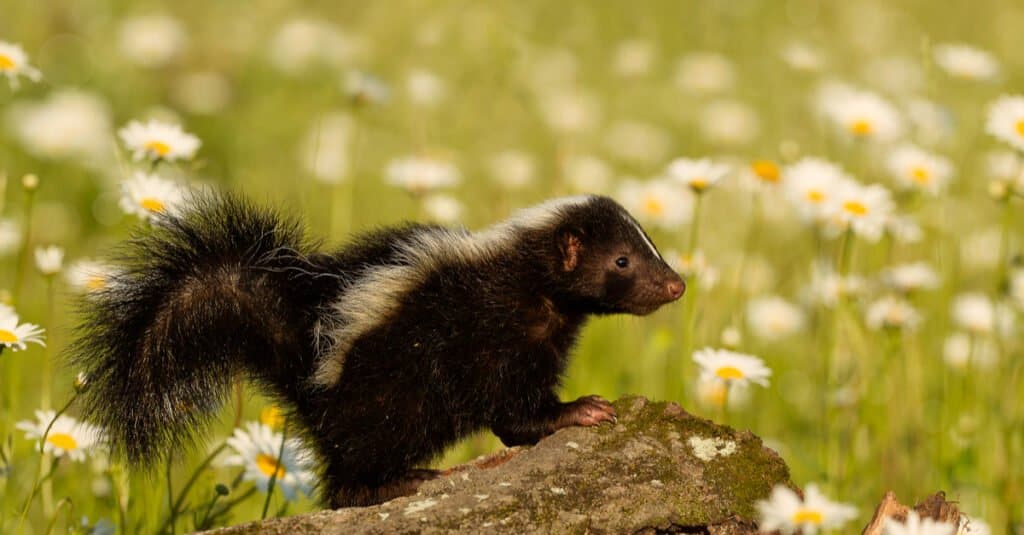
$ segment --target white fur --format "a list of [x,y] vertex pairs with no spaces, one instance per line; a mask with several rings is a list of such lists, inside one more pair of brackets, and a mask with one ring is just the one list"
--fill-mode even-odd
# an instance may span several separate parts
[[398,263],[373,267],[360,276],[333,304],[333,326],[317,329],[317,336],[323,335],[328,339],[314,375],[314,383],[323,386],[333,385],[340,379],[347,354],[356,340],[393,317],[398,312],[402,299],[435,272],[446,264],[479,262],[506,249],[522,230],[539,229],[554,225],[560,220],[566,208],[584,204],[592,199],[589,195],[556,199],[519,211],[509,219],[476,233],[463,230],[426,229],[413,235],[399,246]]
[[662,257],[654,245],[640,226],[635,220],[630,219],[629,221],[633,227],[637,232],[641,238],[647,245],[653,254],[657,258],[662,259]]

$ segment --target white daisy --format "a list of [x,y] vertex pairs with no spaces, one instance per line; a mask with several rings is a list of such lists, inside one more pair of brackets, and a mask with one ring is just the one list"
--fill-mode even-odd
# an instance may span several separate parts
[[904,127],[899,112],[886,100],[879,95],[871,92],[847,88],[845,90],[830,92],[825,95],[822,104],[826,116],[845,134],[853,138],[883,141],[890,141],[900,136]]
[[969,292],[957,295],[952,304],[952,316],[955,323],[961,328],[975,335],[1007,334],[1013,331],[1013,313],[1004,306],[994,304],[986,295],[978,292]]
[[718,98],[702,106],[698,113],[697,126],[702,136],[712,144],[734,147],[748,144],[758,137],[761,129],[761,121],[756,108],[740,100],[729,98]]
[[840,229],[851,229],[856,234],[871,242],[878,241],[894,209],[894,204],[887,189],[877,184],[863,185],[854,181],[845,181],[836,190],[826,208],[826,212],[829,223]]
[[830,308],[835,306],[841,298],[847,298],[857,296],[864,292],[866,285],[865,279],[859,275],[849,274],[844,277],[830,267],[813,270],[809,292],[812,301]]
[[562,172],[565,179],[572,187],[574,191],[587,193],[608,191],[612,178],[613,172],[607,163],[594,155],[571,156],[564,161],[562,168]]
[[[43,451],[58,457],[66,456],[73,461],[81,462],[85,460],[87,454],[100,443],[101,435],[99,428],[84,422],[80,422],[66,415],[61,415],[57,418],[55,411],[50,410],[46,411],[36,410],[36,421],[28,420],[17,422],[16,428],[25,432],[28,439],[41,439],[46,435]],[[50,427],[49,433],[45,433],[48,426]]]
[[960,521],[955,535],[991,535],[991,529],[987,523],[977,518],[973,518],[961,512]]
[[183,73],[175,79],[170,89],[170,96],[176,105],[188,113],[196,115],[214,115],[222,111],[230,104],[233,97],[233,90],[231,82],[224,73],[212,70]]
[[720,340],[723,346],[724,346],[728,349],[737,349],[742,342],[742,334],[739,328],[735,326],[729,326],[724,328],[720,336]]
[[145,124],[134,120],[118,131],[118,135],[132,153],[136,161],[146,159],[171,161],[192,159],[202,143],[195,135],[184,132],[180,125],[166,123],[156,120],[151,120]]
[[341,81],[342,88],[350,99],[357,104],[378,104],[387,101],[390,97],[390,88],[384,81],[369,73],[361,71],[349,71],[343,77]]
[[79,90],[63,89],[49,94],[45,99],[34,101],[24,101],[13,103],[8,114],[9,125],[19,141],[27,151],[38,157],[47,158],[68,158],[75,162],[83,163],[101,168],[111,155],[111,122],[109,104],[98,95]]
[[300,141],[299,148],[299,158],[306,171],[319,181],[328,184],[338,184],[343,182],[349,174],[351,165],[350,146],[355,130],[355,124],[352,118],[347,112],[336,110],[327,113],[315,122]]
[[1012,181],[1024,171],[1024,157],[1010,149],[999,149],[990,151],[985,154],[985,169],[990,178],[1007,182]]
[[132,178],[121,183],[122,193],[119,203],[120,207],[127,213],[136,215],[144,219],[149,219],[158,214],[164,213],[173,214],[180,206],[184,199],[185,192],[184,188],[175,182],[152,175],[136,171]]
[[880,298],[869,305],[866,312],[866,323],[868,327],[875,330],[886,329],[904,329],[915,330],[922,320],[921,316],[905,298],[890,295]]
[[[287,500],[295,500],[298,492],[309,495],[313,486],[315,477],[311,469],[312,458],[300,439],[292,438],[287,440],[282,451],[282,434],[272,431],[268,426],[255,422],[247,422],[244,429],[235,429],[233,436],[227,439],[227,444],[237,453],[224,459],[223,464],[229,466],[244,466],[244,479],[255,483],[256,487],[264,492],[268,491],[270,478],[276,473],[275,486],[280,489]],[[280,460],[277,456],[281,452]]]
[[446,92],[446,85],[443,79],[433,72],[425,69],[414,69],[408,73],[406,81],[406,89],[411,101],[416,104],[427,107],[435,105],[441,101],[445,96]]
[[754,383],[767,387],[772,372],[761,359],[754,356],[722,349],[704,348],[693,353],[693,360],[701,367],[701,380],[710,381],[715,380],[741,384]]
[[821,51],[805,43],[797,42],[793,42],[788,44],[782,48],[780,54],[784,62],[791,68],[798,71],[811,72],[815,72],[821,70],[825,63],[823,55]]
[[459,221],[463,212],[463,205],[455,198],[449,195],[441,194],[432,194],[423,198],[422,204],[425,214],[431,219],[438,222],[450,224]]
[[670,267],[681,275],[687,280],[697,280],[702,290],[709,290],[715,286],[719,279],[719,272],[717,268],[709,264],[703,251],[699,250],[695,251],[691,254],[686,254],[674,249],[663,252],[663,257]]
[[618,43],[615,49],[612,60],[612,70],[619,76],[628,78],[644,76],[650,72],[657,54],[656,48],[650,41],[641,39],[628,39]]
[[786,196],[805,220],[815,222],[822,220],[826,213],[826,208],[839,186],[850,179],[846,173],[836,164],[819,158],[807,157],[785,168],[782,174],[784,191]]
[[884,535],[953,535],[957,528],[951,524],[934,520],[930,518],[926,518],[922,519],[916,511],[910,510],[907,515],[906,522],[900,522],[891,517],[887,518],[884,527]]
[[331,23],[318,19],[297,18],[285,22],[271,39],[269,47],[269,57],[273,66],[286,75],[295,76],[303,74],[317,66],[338,68],[348,65],[364,51],[365,43],[355,35],[346,33]]
[[991,104],[988,110],[986,125],[986,132],[1020,150],[1024,150],[1024,95],[1004,95]]
[[698,93],[716,93],[728,90],[735,84],[736,75],[734,66],[728,58],[721,54],[713,52],[693,52],[682,58],[678,65],[675,76],[675,84],[687,92]]
[[165,65],[181,54],[187,45],[187,33],[180,21],[173,17],[161,14],[153,14],[128,18],[121,23],[119,34],[119,43],[120,53],[131,62],[144,67],[153,68]]
[[936,289],[940,283],[939,276],[931,266],[924,262],[915,262],[890,267],[883,271],[882,280],[887,285],[895,290],[906,293],[921,290]]
[[425,156],[412,156],[392,160],[388,165],[385,172],[386,180],[389,184],[402,188],[414,195],[418,195],[438,189],[452,187],[458,184],[461,179],[461,174],[458,168],[452,163]]
[[510,149],[499,152],[491,157],[488,164],[491,175],[497,183],[508,189],[521,189],[533,181],[536,165],[534,159],[527,152]]
[[642,223],[662,227],[668,229],[675,229],[691,220],[693,216],[694,199],[692,194],[674,182],[662,179],[654,179],[643,182],[631,179],[626,179],[621,183],[616,196],[626,209]]
[[936,195],[942,191],[951,179],[953,172],[953,167],[948,158],[930,153],[912,145],[906,145],[896,150],[888,157],[888,169],[900,187],[910,190],[920,190]]
[[20,84],[19,77],[23,76],[33,81],[39,81],[42,76],[40,72],[28,63],[28,56],[20,45],[3,41],[0,41],[0,73],[7,77],[10,88],[17,89]]
[[971,80],[988,80],[996,77],[999,73],[999,64],[993,55],[986,51],[970,45],[961,43],[936,44],[933,49],[934,59],[937,65],[950,75],[959,78]]
[[545,91],[538,102],[542,115],[550,127],[557,132],[570,134],[590,131],[597,125],[601,112],[600,104],[597,98],[589,92],[577,89],[558,89]]
[[892,214],[887,219],[885,223],[885,231],[896,243],[904,244],[919,243],[923,238],[923,231],[918,223],[912,218],[908,216]]
[[672,161],[666,169],[666,177],[687,186],[696,193],[700,193],[715,185],[719,181],[729,172],[729,167],[723,164],[717,164],[707,158],[697,159],[679,158]]
[[998,348],[993,340],[988,337],[974,336],[959,332],[947,337],[943,344],[943,360],[952,369],[963,372],[972,367],[979,369],[991,369],[998,360]]
[[34,254],[37,269],[44,275],[53,275],[60,272],[63,263],[64,253],[63,249],[54,245],[44,247],[36,247]]
[[960,263],[969,271],[992,269],[1004,261],[1000,253],[1000,246],[1002,239],[1002,230],[996,226],[988,226],[988,227],[972,231],[960,238],[959,255]]
[[44,330],[37,325],[29,323],[19,324],[19,318],[15,310],[11,306],[0,304],[0,345],[16,351],[25,349],[28,343],[35,343],[45,347],[43,336]]
[[825,531],[836,530],[857,517],[857,510],[849,505],[831,501],[822,494],[816,484],[810,483],[805,488],[803,500],[792,490],[782,485],[775,485],[768,500],[757,501],[756,506],[760,514],[759,528],[762,532],[779,531],[785,534],[800,533],[806,535],[816,534],[820,530]]
[[65,274],[65,278],[70,287],[75,290],[81,292],[96,292],[104,289],[109,283],[113,270],[112,266],[105,263],[87,259],[81,259],[70,264]]
[[806,322],[806,318],[802,309],[778,296],[768,296],[752,299],[747,306],[747,322],[754,335],[765,340],[777,340],[794,334],[802,330]]
[[0,255],[7,255],[17,251],[21,241],[21,232],[17,223],[10,219],[0,219]]
[[622,161],[634,163],[640,165],[652,165],[665,159],[672,147],[672,141],[670,135],[660,127],[645,122],[627,120],[614,122],[605,129],[604,142],[607,152]]
[[906,102],[905,106],[908,123],[912,129],[913,137],[926,146],[938,146],[952,140],[956,133],[956,126],[951,111],[946,107],[936,102],[922,98],[913,98]]

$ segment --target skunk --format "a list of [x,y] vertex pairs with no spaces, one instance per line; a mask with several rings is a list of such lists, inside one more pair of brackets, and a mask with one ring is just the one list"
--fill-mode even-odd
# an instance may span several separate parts
[[116,259],[117,270],[104,289],[87,297],[68,363],[87,374],[89,387],[80,395],[85,416],[105,428],[114,453],[137,465],[151,466],[195,443],[227,396],[234,377],[246,377],[289,408],[289,419],[313,447],[321,474],[321,500],[333,507],[371,505],[415,492],[420,483],[438,473],[419,468],[461,437],[487,427],[507,445],[531,444],[562,427],[614,421],[615,411],[605,399],[590,395],[565,404],[555,395],[570,351],[587,317],[594,314],[647,314],[683,295],[685,283],[666,263],[635,219],[615,201],[598,195],[560,198],[520,211],[507,220],[480,231],[412,224],[366,233],[338,251],[324,252],[307,240],[299,222],[234,195],[207,193],[192,198],[175,214],[164,214],[123,244]]

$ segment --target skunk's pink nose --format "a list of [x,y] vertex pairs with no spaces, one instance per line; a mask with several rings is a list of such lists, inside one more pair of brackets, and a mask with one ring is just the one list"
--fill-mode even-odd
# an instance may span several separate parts
[[667,284],[666,288],[669,295],[673,300],[677,299],[682,296],[685,290],[685,283],[681,280],[673,280]]

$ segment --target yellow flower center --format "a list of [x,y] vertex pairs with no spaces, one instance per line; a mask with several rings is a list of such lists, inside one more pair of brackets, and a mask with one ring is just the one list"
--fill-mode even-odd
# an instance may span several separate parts
[[106,281],[104,277],[97,275],[92,275],[86,280],[85,285],[85,289],[92,291],[97,291],[103,289],[106,285]]
[[256,465],[262,473],[268,477],[272,477],[276,467],[277,471],[276,479],[281,479],[285,474],[285,469],[283,465],[279,466],[277,458],[271,455],[260,453],[256,458]]
[[153,140],[144,144],[144,148],[145,148],[157,154],[158,156],[163,157],[167,155],[171,151],[171,147],[167,144],[163,142],[157,140]]
[[843,208],[848,212],[855,215],[860,216],[865,216],[868,212],[868,208],[864,204],[857,201],[848,201],[843,203]]
[[[1016,122],[1015,127],[1016,130],[1019,135],[1024,136],[1024,119],[1023,119]],[[0,56],[1,59],[3,57],[1,56]]]
[[664,204],[661,200],[654,198],[648,198],[644,201],[644,205],[643,207],[646,212],[651,215],[660,216],[664,214],[665,208]]
[[13,343],[18,341],[18,337],[11,331],[5,330],[0,329],[0,343]]
[[792,522],[795,524],[807,524],[820,525],[823,521],[823,516],[820,511],[808,509],[798,509],[792,516]]
[[165,204],[158,199],[148,197],[140,200],[140,205],[145,209],[149,211],[159,213],[165,211]]
[[873,132],[873,128],[872,124],[868,121],[863,119],[859,119],[852,122],[849,126],[851,132],[856,135],[861,136],[865,136],[869,135]]
[[66,433],[52,433],[47,436],[47,442],[57,448],[67,451],[71,451],[78,448],[78,444],[74,437]]
[[705,189],[708,185],[708,180],[698,177],[690,180],[689,185],[695,190],[700,191]]
[[283,425],[284,417],[280,408],[275,405],[271,405],[262,409],[259,418],[261,423],[273,429],[278,429]]
[[821,192],[817,190],[810,190],[806,192],[806,196],[807,200],[813,203],[820,203],[825,200],[825,195]]
[[724,366],[716,369],[716,374],[719,378],[727,380],[732,380],[745,378],[743,372],[737,368],[732,366]]
[[922,166],[916,166],[910,170],[911,177],[914,181],[920,184],[927,184],[930,180],[930,174],[928,170]]
[[7,71],[14,70],[16,65],[12,58],[2,54],[0,54],[0,70]]
[[777,164],[769,160],[759,160],[753,162],[751,166],[753,171],[757,177],[766,182],[777,183],[780,178],[780,170]]

